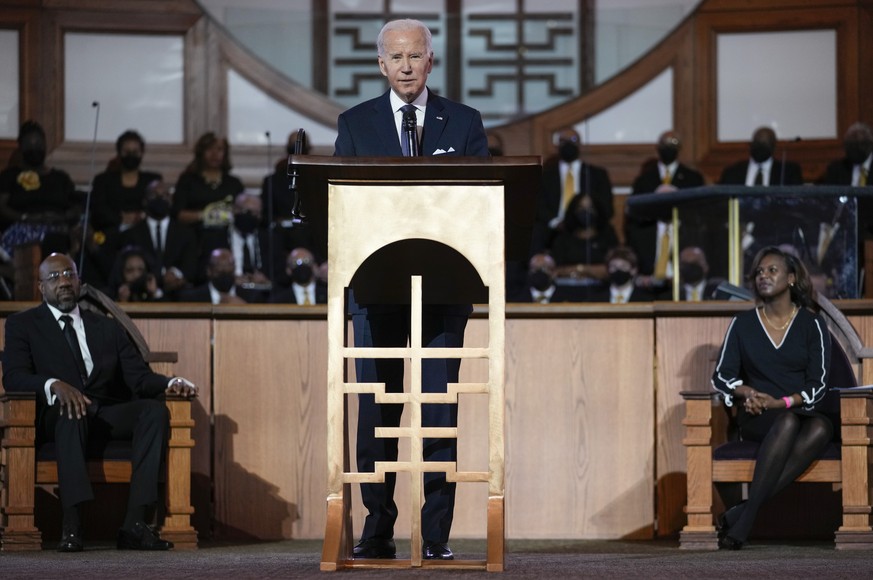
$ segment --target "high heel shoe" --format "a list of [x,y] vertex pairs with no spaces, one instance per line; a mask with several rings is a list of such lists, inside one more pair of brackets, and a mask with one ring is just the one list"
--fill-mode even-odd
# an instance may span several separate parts
[[716,519],[716,524],[717,536],[719,540],[727,536],[730,526],[728,523],[729,520],[734,518],[728,517],[733,513],[740,510],[742,506],[747,502],[744,500],[737,504],[736,504],[721,514]]
[[742,549],[745,543],[730,536],[731,535],[724,535],[719,537],[718,546],[720,550],[730,550],[734,551]]

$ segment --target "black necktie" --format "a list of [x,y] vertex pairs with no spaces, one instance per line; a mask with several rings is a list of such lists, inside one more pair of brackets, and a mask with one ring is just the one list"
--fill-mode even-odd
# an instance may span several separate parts
[[75,360],[78,367],[83,386],[87,379],[87,371],[75,329],[73,328],[72,319],[69,315],[62,315],[59,320],[64,323],[63,333],[73,354]]
[[404,156],[419,156],[419,150],[417,126],[416,107],[410,103],[401,108],[403,115],[401,125],[401,145]]
[[763,185],[763,174],[762,170],[759,165],[755,178],[754,183],[754,185],[759,186]]
[[250,246],[248,243],[248,236],[243,237],[243,273],[253,273],[255,269],[254,266],[254,261],[252,255]]
[[163,276],[163,254],[162,231],[162,225],[161,221],[156,221],[155,230],[155,243],[156,265],[156,270],[159,276]]

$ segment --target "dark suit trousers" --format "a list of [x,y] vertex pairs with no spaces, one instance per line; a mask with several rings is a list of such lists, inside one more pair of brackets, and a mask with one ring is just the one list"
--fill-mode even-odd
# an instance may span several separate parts
[[169,415],[163,400],[143,399],[110,405],[90,404],[86,419],[70,419],[60,413],[60,405],[56,404],[45,408],[40,421],[41,441],[55,441],[61,503],[66,508],[94,498],[87,472],[86,451],[89,438],[132,440],[131,453],[132,473],[129,497],[129,506],[149,506],[157,503],[158,481],[162,458],[168,435]]
[[[359,472],[374,472],[376,461],[396,461],[398,456],[398,439],[374,437],[375,427],[399,427],[403,404],[377,404],[373,394],[359,395],[359,411],[357,435],[357,467]],[[365,311],[352,315],[356,346],[406,346],[410,331],[409,307],[372,306]],[[447,482],[443,472],[425,472],[424,481],[425,504],[422,508],[422,535],[424,542],[447,542],[452,524],[456,484]],[[385,473],[385,484],[361,484],[362,500],[368,511],[361,539],[393,537],[393,529],[397,516],[397,507],[393,498],[396,480],[395,473]],[[434,348],[458,348],[463,346],[463,338],[468,316],[460,306],[425,306],[423,310],[423,329],[422,344]],[[398,393],[403,391],[404,360],[396,359],[359,359],[355,362],[359,382],[384,382],[387,392]],[[457,383],[461,359],[423,359],[422,364],[422,392],[446,392],[448,383]],[[422,427],[457,427],[457,404],[422,404]],[[423,461],[455,461],[457,457],[457,439],[431,439],[423,440]]]

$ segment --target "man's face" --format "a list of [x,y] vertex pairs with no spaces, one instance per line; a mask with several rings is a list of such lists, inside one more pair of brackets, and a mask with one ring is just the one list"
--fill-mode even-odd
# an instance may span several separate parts
[[235,271],[235,265],[233,255],[227,250],[213,252],[210,258],[209,264],[207,268],[207,275],[210,280],[214,279],[222,275],[233,275]]
[[39,288],[45,302],[63,312],[67,313],[74,310],[78,300],[81,288],[75,264],[68,256],[57,254],[53,254],[44,260],[39,269]]
[[393,91],[407,103],[413,102],[423,91],[426,85],[427,78],[432,69],[433,61],[433,55],[427,52],[425,36],[422,30],[416,28],[405,30],[392,30],[385,33],[384,38],[384,48],[385,54],[380,54],[378,58],[379,66],[382,73],[387,79]]
[[239,214],[248,213],[260,219],[262,215],[262,203],[259,196],[249,195],[241,195],[236,200],[234,206],[234,213]]

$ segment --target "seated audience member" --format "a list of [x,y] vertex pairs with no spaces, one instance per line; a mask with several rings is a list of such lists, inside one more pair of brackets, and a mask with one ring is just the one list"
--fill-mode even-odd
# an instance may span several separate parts
[[719,184],[730,185],[763,186],[802,185],[803,181],[801,168],[797,163],[790,161],[783,162],[774,158],[777,142],[776,132],[769,127],[759,127],[753,134],[749,149],[750,159],[726,167],[719,178]]
[[873,130],[865,123],[857,122],[850,126],[845,135],[843,141],[845,156],[841,159],[835,160],[830,163],[822,180],[821,184],[832,185],[866,186],[873,185],[870,179],[871,163],[873,163]]
[[509,298],[510,302],[545,304],[549,303],[582,301],[585,297],[583,291],[577,286],[559,286],[555,284],[556,268],[555,261],[550,255],[542,253],[533,255],[529,262],[526,282],[523,289]]
[[110,297],[119,302],[153,302],[163,298],[163,293],[158,286],[152,263],[146,254],[140,247],[130,246],[122,249],[116,258],[110,278],[108,288]]
[[269,229],[263,225],[262,202],[260,196],[241,192],[234,200],[232,225],[224,228],[214,228],[204,234],[202,250],[206,256],[215,248],[228,248],[232,253],[235,261],[236,285],[252,290],[245,297],[248,302],[266,302],[271,281],[269,274],[281,271],[283,263],[276,264],[276,257],[284,256],[287,251],[275,237],[271,246]]
[[172,214],[183,224],[193,227],[199,239],[205,229],[227,227],[232,221],[232,203],[234,198],[245,189],[241,181],[230,173],[231,169],[230,152],[227,140],[219,137],[213,131],[200,136],[195,146],[195,158],[178,178],[174,193]]
[[718,518],[718,543],[720,549],[739,550],[745,546],[759,510],[807,469],[833,439],[834,424],[824,408],[831,348],[826,322],[815,310],[814,294],[805,267],[793,256],[774,247],[760,250],[753,263],[750,275],[757,303],[756,307],[738,315],[730,322],[712,377],[712,386],[723,394],[726,406],[737,408],[737,420],[742,440],[759,442],[755,469],[747,500],[734,505]]
[[80,284],[75,264],[68,256],[53,253],[39,266],[39,288],[44,300],[41,305],[10,316],[6,321],[3,357],[3,385],[8,392],[31,392],[37,396],[38,440],[55,442],[62,521],[61,539],[57,549],[61,552],[81,552],[84,548],[80,507],[95,498],[84,461],[89,441],[112,438],[131,438],[133,463],[127,509],[117,536],[117,549],[169,550],[173,544],[160,538],[146,523],[147,514],[158,502],[158,485],[169,429],[169,414],[161,397],[167,392],[194,398],[197,392],[194,385],[181,377],[171,378],[152,372],[119,323],[111,318],[79,309]]
[[167,296],[173,296],[183,288],[192,283],[195,277],[198,250],[195,236],[191,228],[180,224],[171,214],[172,195],[163,180],[155,180],[148,185],[143,203],[145,218],[122,234],[122,244],[136,246],[140,248],[154,265],[158,286]]
[[646,289],[637,287],[634,283],[638,273],[638,265],[637,258],[633,250],[625,246],[619,246],[610,251],[606,258],[606,265],[608,276],[608,285],[604,284],[592,292],[590,301],[597,302],[608,302],[612,304],[621,304],[631,302],[648,302],[653,300],[653,296]]
[[576,130],[567,128],[558,132],[557,155],[549,158],[543,163],[542,185],[541,194],[539,198],[532,242],[532,253],[544,252],[549,246],[565,216],[566,209],[572,199],[578,194],[588,194],[600,211],[602,219],[609,223],[613,215],[613,195],[611,181],[606,170],[583,161],[580,157],[581,138]]
[[[277,236],[281,241],[282,247],[291,249],[299,247],[312,247],[312,241],[311,227],[309,223],[296,221],[292,211],[295,201],[295,195],[289,190],[288,157],[283,157],[276,163],[274,173],[264,178],[261,191],[261,197],[264,206],[265,222],[269,222],[269,216],[272,210],[274,226],[277,230]],[[290,156],[294,151],[297,135],[296,131],[289,134],[285,152]],[[301,155],[309,155],[309,150],[308,140],[304,134]],[[272,208],[269,206],[272,200]]]
[[558,230],[548,251],[556,262],[556,274],[558,278],[572,278],[593,281],[603,281],[607,278],[605,262],[607,252],[618,245],[618,239],[614,229],[605,216],[607,212],[590,195],[580,194],[572,199],[567,209],[561,226]]
[[161,174],[140,169],[145,149],[145,141],[137,131],[129,130],[121,134],[116,141],[116,157],[110,161],[105,171],[94,178],[92,191],[91,210],[92,222],[97,231],[115,229],[124,231],[143,219],[143,204],[148,184],[161,179]]
[[212,251],[206,271],[207,281],[204,285],[183,289],[179,294],[179,302],[202,302],[216,304],[243,304],[247,302],[237,295],[235,284],[235,267],[233,255],[228,249],[219,248]]
[[700,247],[690,246],[681,250],[679,255],[680,299],[684,301],[699,301],[715,299],[715,291],[721,281],[708,279],[709,267],[705,253]]
[[46,136],[42,127],[34,121],[27,121],[21,126],[17,140],[18,148],[11,157],[9,167],[0,173],[0,226],[5,230],[0,238],[0,246],[7,259],[13,255],[15,246],[40,240],[45,252],[66,252],[69,248],[69,227],[79,219],[80,207],[76,202],[74,185],[69,175],[61,170],[48,167],[45,163],[47,148]]
[[286,261],[285,272],[288,277],[289,285],[274,285],[272,294],[270,298],[270,303],[280,303],[304,305],[327,304],[327,285],[317,278],[317,270],[319,266],[316,262],[313,254],[306,248],[296,248],[290,252]]
[[[673,240],[672,224],[660,221],[647,215],[630,212],[625,217],[625,240],[638,257],[640,277],[638,284],[646,286],[656,294],[667,292],[673,275],[670,257]],[[657,146],[658,162],[644,164],[642,171],[633,184],[632,195],[645,195],[661,192],[670,192],[679,189],[703,186],[703,175],[678,161],[682,141],[674,131],[667,131],[660,136]]]

